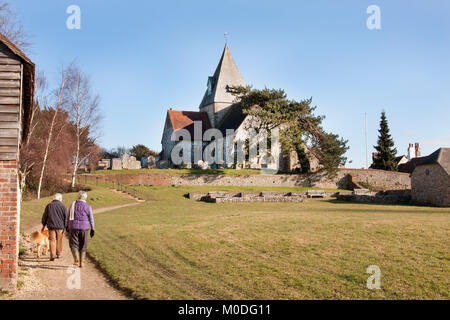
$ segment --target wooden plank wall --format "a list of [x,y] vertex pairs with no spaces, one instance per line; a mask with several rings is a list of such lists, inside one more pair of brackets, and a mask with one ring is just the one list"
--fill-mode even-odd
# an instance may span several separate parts
[[16,56],[4,45],[0,43],[0,160],[14,160],[18,158],[20,130],[20,110],[22,75],[22,67],[21,60]]

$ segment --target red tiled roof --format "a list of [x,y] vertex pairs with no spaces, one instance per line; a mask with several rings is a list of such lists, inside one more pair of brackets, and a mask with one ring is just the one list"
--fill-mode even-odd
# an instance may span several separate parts
[[181,129],[185,129],[189,131],[192,137],[194,133],[194,121],[202,121],[202,134],[207,130],[211,128],[211,124],[210,123],[209,118],[206,112],[182,111],[168,110],[168,114],[174,131]]

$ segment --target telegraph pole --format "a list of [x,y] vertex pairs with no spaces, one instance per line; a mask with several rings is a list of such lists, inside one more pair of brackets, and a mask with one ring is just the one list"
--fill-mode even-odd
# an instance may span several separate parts
[[367,114],[365,111],[364,115],[365,131],[365,151],[366,165],[366,169],[368,169],[368,143],[367,126]]

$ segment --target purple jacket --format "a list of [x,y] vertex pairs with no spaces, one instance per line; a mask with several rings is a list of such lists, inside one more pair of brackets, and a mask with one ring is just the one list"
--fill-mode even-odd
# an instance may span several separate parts
[[81,201],[76,201],[74,205],[75,206],[74,211],[74,220],[69,220],[68,226],[70,230],[88,230],[92,228],[94,231],[94,221],[91,206],[85,202]]

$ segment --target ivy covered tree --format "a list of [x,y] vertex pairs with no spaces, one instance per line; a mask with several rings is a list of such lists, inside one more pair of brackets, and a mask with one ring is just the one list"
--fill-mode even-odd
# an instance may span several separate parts
[[313,113],[316,107],[311,106],[312,99],[297,101],[288,99],[286,93],[281,89],[267,89],[259,90],[241,86],[229,88],[237,98],[238,103],[245,114],[251,115],[258,119],[259,127],[268,130],[279,128],[280,136],[280,140],[283,150],[287,152],[295,151],[303,166],[302,171],[309,170],[309,163],[304,162],[305,156],[305,147],[307,151],[318,159],[320,166],[319,171],[324,171],[330,176],[335,175],[339,166],[345,164],[346,160],[345,153],[348,149],[347,142],[335,134],[327,133],[321,126],[324,116],[317,116]]
[[397,171],[397,165],[395,159],[397,151],[394,147],[394,142],[390,134],[388,123],[385,112],[382,110],[381,116],[379,134],[377,145],[373,147],[375,148],[377,152],[373,159],[373,164],[372,162],[371,168],[391,171]]

